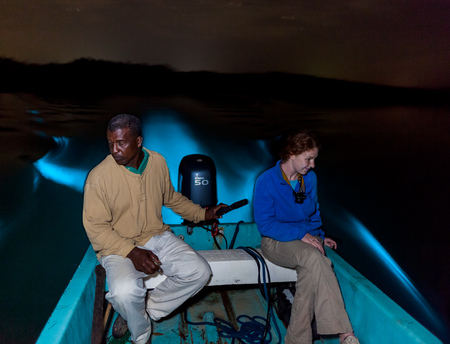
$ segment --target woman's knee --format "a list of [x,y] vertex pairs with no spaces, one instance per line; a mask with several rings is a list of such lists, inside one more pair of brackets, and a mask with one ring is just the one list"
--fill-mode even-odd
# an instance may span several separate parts
[[319,265],[324,265],[322,264],[330,265],[330,262],[328,258],[324,255],[316,248],[310,245],[311,247],[304,248],[302,252],[296,255],[297,262],[299,266],[309,269],[310,268],[315,268]]

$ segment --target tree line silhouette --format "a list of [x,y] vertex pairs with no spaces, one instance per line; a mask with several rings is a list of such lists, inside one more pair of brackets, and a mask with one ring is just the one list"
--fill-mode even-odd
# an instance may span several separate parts
[[25,92],[46,96],[98,96],[119,94],[139,95],[144,94],[165,96],[176,95],[203,97],[218,95],[244,95],[268,98],[313,105],[330,106],[382,106],[398,104],[448,104],[449,90],[438,90],[403,88],[322,78],[311,76],[277,72],[232,74],[205,71],[179,72],[165,65],[152,65],[115,62],[82,58],[69,63],[29,64],[6,58],[0,58],[0,92]]

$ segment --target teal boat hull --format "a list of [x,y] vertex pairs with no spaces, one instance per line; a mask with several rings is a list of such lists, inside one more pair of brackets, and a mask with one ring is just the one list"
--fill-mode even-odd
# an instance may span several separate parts
[[[363,344],[386,342],[401,344],[421,343],[426,344],[437,344],[442,342],[375,286],[346,262],[335,252],[327,248],[327,255],[333,262],[335,271],[341,287],[347,310],[356,334]],[[38,339],[37,344],[71,344],[90,343],[92,324],[96,278],[95,267],[98,263],[93,248],[89,247],[81,263]],[[248,286],[207,287],[187,306],[187,317],[191,322],[212,321],[214,317],[225,318],[236,325],[234,317],[244,312],[251,316],[257,315],[265,316],[267,306],[257,287]],[[191,325],[186,323],[183,312],[179,311],[169,318],[154,324],[152,343],[231,343],[230,339],[219,338],[216,327],[208,325]],[[207,250],[218,249],[210,233],[200,228],[195,228],[193,235],[187,235],[185,226],[171,226],[175,234],[182,236],[191,246],[198,250]],[[259,247],[260,237],[254,223],[241,223],[234,247],[244,246]],[[273,343],[284,342],[285,327],[282,321],[278,319],[279,334],[272,330]],[[236,224],[221,224],[220,228],[228,239],[235,233]],[[316,343],[339,343],[338,338],[320,338]],[[224,248],[227,243],[218,235],[217,244]]]

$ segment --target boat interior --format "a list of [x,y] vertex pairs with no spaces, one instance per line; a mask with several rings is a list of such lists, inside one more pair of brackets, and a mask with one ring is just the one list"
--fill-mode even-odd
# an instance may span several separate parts
[[[197,251],[209,262],[213,273],[208,285],[179,309],[166,318],[153,323],[152,343],[283,343],[290,314],[290,304],[295,288],[296,271],[292,269],[283,268],[266,261],[259,250],[251,246],[242,246],[236,249],[229,249],[224,235],[212,237],[209,229],[195,228],[196,236],[183,235],[183,227],[175,227],[176,234],[188,242],[197,238],[196,247],[202,242],[205,249]],[[129,343],[130,333],[121,338],[113,338],[112,333],[112,324],[117,316],[105,302],[105,311],[103,325],[107,343]],[[235,235],[232,245],[243,242],[247,244],[254,240],[253,246],[259,246],[258,238],[244,230],[237,240]],[[149,292],[166,277],[161,274],[154,274],[144,281]],[[229,233],[233,230],[233,226],[220,226],[221,230]],[[235,234],[239,231],[239,224],[234,229]]]

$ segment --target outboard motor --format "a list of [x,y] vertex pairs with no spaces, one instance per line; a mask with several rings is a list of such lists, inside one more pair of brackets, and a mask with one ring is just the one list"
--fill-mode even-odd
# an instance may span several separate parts
[[184,156],[180,163],[178,179],[179,183],[178,187],[180,192],[195,203],[200,205],[203,207],[208,207],[217,205],[217,194],[216,171],[215,165],[212,159],[206,155],[196,154]]
[[[206,155],[198,154],[192,154],[184,157],[181,161],[179,166],[178,185],[178,191],[195,203],[200,205],[203,207],[209,207],[217,205],[218,200],[217,195],[216,168],[212,159]],[[185,220],[183,223],[192,228],[198,225]]]

